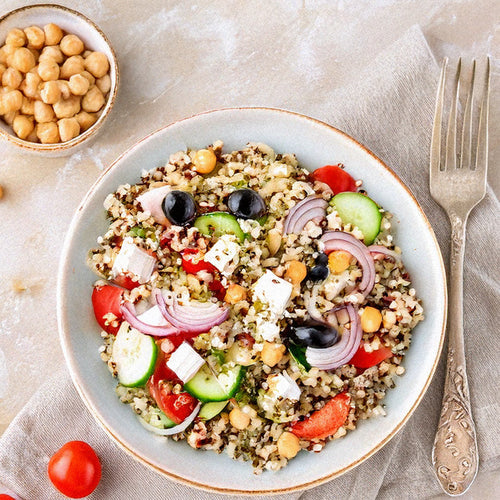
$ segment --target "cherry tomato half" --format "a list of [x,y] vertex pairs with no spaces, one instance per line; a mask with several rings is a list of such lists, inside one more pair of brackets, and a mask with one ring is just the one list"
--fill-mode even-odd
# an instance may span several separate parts
[[101,478],[101,464],[95,452],[91,446],[82,441],[70,441],[61,447],[51,458],[48,465],[48,474],[51,481],[56,488],[63,494],[71,498],[82,498],[91,494],[97,486]]
[[356,192],[357,188],[354,178],[338,165],[326,165],[326,166],[316,169],[311,175],[314,180],[322,182],[328,185],[332,190],[334,194],[348,191],[352,192]]
[[204,270],[210,273],[214,273],[216,269],[213,265],[208,262],[204,261],[199,250],[192,248],[187,248],[181,252],[182,256],[182,266],[185,271],[189,274],[195,274],[200,271]]
[[384,360],[393,356],[392,350],[382,345],[377,349],[370,352],[365,351],[365,344],[362,340],[357,351],[348,363],[351,364],[358,368],[364,369],[369,368],[378,364]]
[[128,290],[131,290],[141,285],[140,284],[137,280],[136,277],[126,274],[119,274],[113,279],[113,283],[114,283],[119,286]]
[[177,424],[182,422],[192,413],[198,402],[197,399],[192,396],[188,393],[184,392],[177,394],[170,393],[168,390],[164,390],[165,385],[160,385],[159,398],[158,405],[168,418]]
[[95,287],[92,294],[92,302],[96,319],[102,329],[109,333],[114,334],[118,331],[118,326],[107,325],[104,316],[110,313],[114,314],[120,322],[122,319],[122,314],[120,309],[120,305],[123,293],[123,289],[112,285],[106,285],[99,287]]

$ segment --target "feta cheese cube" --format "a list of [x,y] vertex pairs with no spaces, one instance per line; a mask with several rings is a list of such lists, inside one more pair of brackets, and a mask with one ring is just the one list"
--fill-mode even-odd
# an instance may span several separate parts
[[293,290],[293,285],[287,281],[278,277],[271,271],[267,270],[265,274],[255,282],[253,293],[253,300],[259,300],[268,305],[270,310],[275,316],[280,317],[283,315]]
[[297,401],[300,399],[301,392],[296,382],[289,376],[287,372],[283,372],[273,375],[269,376],[267,381],[269,386],[269,390],[272,394],[275,399],[279,397],[286,399]]
[[128,237],[123,240],[122,245],[112,267],[112,272],[113,278],[121,274],[130,273],[138,278],[139,283],[146,283],[150,279],[156,264],[156,258],[151,255],[134,244],[132,238]]
[[265,341],[272,342],[279,338],[280,333],[280,329],[278,325],[274,322],[268,321],[264,321],[258,318],[256,324],[256,333],[262,337]]
[[165,326],[169,324],[162,314],[158,306],[155,305],[150,308],[141,314],[136,317],[141,320],[141,321],[149,325],[158,326]]
[[204,359],[186,342],[183,342],[171,355],[166,364],[184,383],[187,383],[199,370],[205,363]]
[[232,240],[231,235],[222,235],[209,251],[205,254],[204,259],[218,269],[222,273],[224,274],[224,270],[229,263],[230,263],[239,255],[240,245]]

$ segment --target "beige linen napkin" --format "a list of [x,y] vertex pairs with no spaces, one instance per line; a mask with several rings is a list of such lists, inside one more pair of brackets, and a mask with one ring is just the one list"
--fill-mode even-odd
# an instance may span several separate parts
[[[449,227],[446,217],[429,196],[427,166],[433,108],[438,69],[419,28],[415,27],[380,55],[348,87],[329,89],[323,84],[320,103],[317,96],[303,96],[312,103],[309,112],[356,137],[395,170],[416,196],[435,229],[446,263],[449,249]],[[47,462],[52,453],[68,440],[83,439],[95,448],[102,461],[104,478],[90,499],[218,499],[219,495],[194,490],[157,475],[131,458],[115,446],[95,422],[79,398],[64,369],[37,393],[15,419],[0,440],[0,482],[25,499],[52,499],[63,498],[51,486],[46,475]],[[498,263],[498,249],[495,223],[498,218],[498,201],[489,187],[486,198],[472,213],[469,222],[465,266],[465,325],[468,369],[474,415],[477,426],[481,471],[500,471],[500,403],[497,378],[500,348],[498,329],[499,284],[493,271]],[[406,426],[378,453],[355,469],[324,485],[303,493],[286,495],[280,498],[327,499],[428,498],[441,493],[430,464],[431,449],[441,404],[444,368],[444,357],[433,382],[422,402]]]

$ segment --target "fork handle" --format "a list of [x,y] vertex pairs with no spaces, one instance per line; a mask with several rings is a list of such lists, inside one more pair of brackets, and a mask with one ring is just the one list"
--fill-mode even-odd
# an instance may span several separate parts
[[478,454],[474,421],[472,417],[465,359],[463,332],[463,266],[465,242],[465,231],[467,215],[462,217],[455,214],[450,214],[452,233],[451,240],[448,329],[448,349],[446,375],[441,413],[432,454],[432,463],[438,479],[445,492],[450,495],[460,495],[466,491],[472,483],[478,470]]

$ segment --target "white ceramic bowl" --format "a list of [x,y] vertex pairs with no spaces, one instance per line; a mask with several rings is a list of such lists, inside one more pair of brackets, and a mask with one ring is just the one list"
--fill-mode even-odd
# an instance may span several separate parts
[[[439,248],[430,225],[413,196],[390,169],[361,145],[343,133],[326,124],[304,116],[280,110],[260,108],[238,108],[208,112],[171,124],[148,136],[127,151],[106,170],[91,189],[76,212],[67,236],[61,262],[58,291],[58,314],[61,342],[73,380],[82,398],[96,419],[114,440],[129,454],[169,477],[197,487],[219,492],[252,494],[281,493],[312,487],[339,475],[362,462],[389,441],[408,419],[424,395],[437,365],[443,341],[446,315],[445,273]],[[394,214],[397,244],[402,248],[404,260],[425,310],[425,320],[415,329],[412,344],[404,363],[406,374],[398,379],[396,389],[389,390],[385,402],[388,416],[362,421],[357,429],[342,439],[328,443],[321,454],[302,452],[282,470],[255,476],[250,464],[233,461],[226,455],[194,450],[183,442],[166,441],[151,434],[142,427],[129,407],[120,403],[114,392],[116,383],[99,357],[98,350],[101,340],[91,307],[91,287],[96,278],[85,263],[88,249],[95,246],[97,236],[104,233],[108,226],[103,205],[104,198],[122,183],[134,183],[139,180],[141,169],[150,169],[165,164],[170,154],[182,149],[204,147],[218,139],[224,140],[226,151],[241,149],[249,141],[266,142],[279,153],[294,152],[302,165],[312,170],[326,164],[342,162],[354,177],[362,179],[366,189],[377,202]]]
[[64,143],[46,144],[36,143],[18,138],[10,126],[0,119],[0,138],[4,139],[27,152],[42,154],[47,157],[53,157],[71,154],[90,142],[95,136],[108,116],[114,104],[119,84],[119,70],[116,55],[107,37],[95,23],[80,13],[60,5],[41,4],[27,6],[11,11],[0,18],[0,46],[4,45],[7,34],[13,28],[24,28],[34,25],[42,27],[49,23],[55,23],[65,31],[72,34],[76,34],[84,43],[86,48],[106,54],[110,65],[111,88],[100,116],[94,125],[73,139]]

